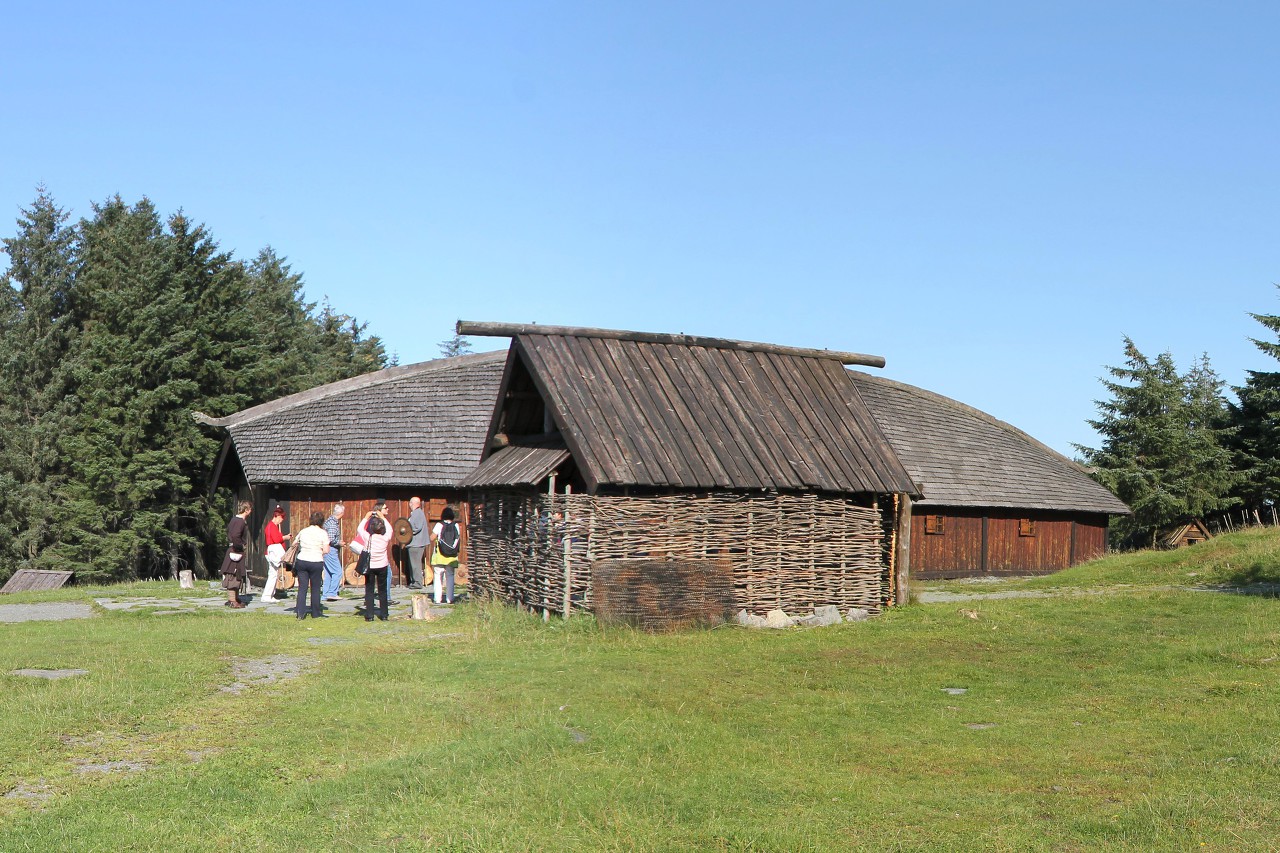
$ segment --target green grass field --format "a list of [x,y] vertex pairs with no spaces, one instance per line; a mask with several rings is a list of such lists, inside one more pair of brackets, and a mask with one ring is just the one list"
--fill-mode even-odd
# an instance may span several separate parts
[[[948,590],[1045,589],[1099,594],[911,606],[860,624],[779,633],[731,628],[662,636],[599,628],[588,618],[546,624],[505,608],[467,604],[446,620],[370,626],[353,616],[306,623],[268,614],[224,611],[168,616],[110,611],[90,620],[1,624],[0,850],[1080,850],[1280,850],[1280,709],[1280,601],[1262,596],[1184,590],[1187,585],[1280,580],[1280,532],[1247,531],[1172,554],[1117,555],[1046,578],[989,585],[944,584]],[[287,655],[306,670],[298,677],[230,693],[235,662]],[[176,593],[170,584],[14,596],[4,602],[88,599],[106,594]],[[82,668],[86,676],[53,681],[10,675],[17,668]]]

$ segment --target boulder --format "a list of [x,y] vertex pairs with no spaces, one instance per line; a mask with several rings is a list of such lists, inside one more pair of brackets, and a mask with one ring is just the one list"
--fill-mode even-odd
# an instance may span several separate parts
[[792,627],[795,621],[781,609],[769,610],[765,618],[765,627],[773,629],[782,629]]
[[765,618],[748,612],[745,609],[738,612],[736,621],[739,625],[749,628],[762,628],[766,626],[766,622]]
[[818,620],[816,625],[823,626],[839,624],[843,621],[838,607],[833,605],[815,607],[812,619]]
[[854,622],[867,620],[871,615],[869,611],[861,608],[850,608],[846,614],[846,621]]

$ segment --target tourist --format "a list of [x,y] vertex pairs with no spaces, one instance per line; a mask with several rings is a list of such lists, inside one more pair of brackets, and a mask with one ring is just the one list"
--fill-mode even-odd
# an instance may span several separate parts
[[409,589],[420,591],[423,587],[425,553],[430,541],[427,516],[422,508],[421,497],[410,497],[409,506],[411,511],[409,520],[412,536],[407,547],[409,559]]
[[333,505],[330,515],[325,519],[323,527],[328,537],[330,547],[324,556],[324,572],[323,595],[325,601],[337,601],[343,578],[343,568],[341,562],[341,548],[344,543],[341,540],[341,520],[345,512],[345,506],[340,502]]
[[[365,580],[365,621],[372,621],[375,615],[382,621],[388,620],[388,593],[390,566],[390,545],[392,536],[390,527],[379,515],[373,515],[368,521],[369,538],[367,545],[370,561]],[[374,608],[375,591],[378,599],[377,611]]]
[[[295,613],[298,620],[304,619],[309,613],[314,619],[323,617],[321,598],[322,575],[324,566],[324,556],[330,551],[330,540],[323,527],[325,516],[323,512],[317,511],[310,514],[310,525],[297,534],[298,549],[294,569],[297,579],[298,589]],[[310,605],[308,611],[308,590],[310,594]]]
[[[392,528],[388,515],[386,500],[380,499],[375,502],[372,510],[365,514],[361,521],[357,526],[357,530],[349,547],[353,554],[358,556],[365,547],[369,537],[369,531],[368,527],[370,520],[374,517],[380,518],[386,526],[388,533]],[[392,580],[389,573],[389,585]]]
[[433,527],[430,540],[431,548],[431,562],[433,570],[433,599],[436,604],[444,603],[453,604],[456,570],[459,564],[459,555],[461,547],[461,531],[452,507],[446,507],[442,512],[441,521]]
[[228,599],[225,606],[235,609],[243,609],[246,605],[239,600],[238,594],[247,581],[248,528],[247,519],[252,511],[252,502],[242,500],[238,505],[238,512],[227,525],[228,548],[221,566],[222,586],[227,592]]
[[274,509],[272,516],[264,528],[264,541],[266,548],[265,554],[268,565],[268,571],[264,587],[260,597],[260,602],[274,602],[280,564],[285,552],[285,541],[291,538],[292,534],[282,532],[282,525],[285,518],[285,510],[278,504]]

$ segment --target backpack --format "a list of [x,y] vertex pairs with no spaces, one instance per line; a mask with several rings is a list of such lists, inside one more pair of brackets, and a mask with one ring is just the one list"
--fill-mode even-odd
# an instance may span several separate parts
[[442,522],[441,531],[437,538],[437,545],[439,554],[446,557],[458,557],[460,549],[460,534],[456,522]]

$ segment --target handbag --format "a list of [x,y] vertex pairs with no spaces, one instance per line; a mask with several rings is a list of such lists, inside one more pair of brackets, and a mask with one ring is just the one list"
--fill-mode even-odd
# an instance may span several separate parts
[[299,546],[299,541],[295,538],[285,552],[280,562],[280,566],[287,570],[292,570],[296,561],[296,557]]
[[371,562],[371,554],[369,549],[365,548],[358,556],[355,568],[356,574],[362,577],[366,575],[370,568]]

